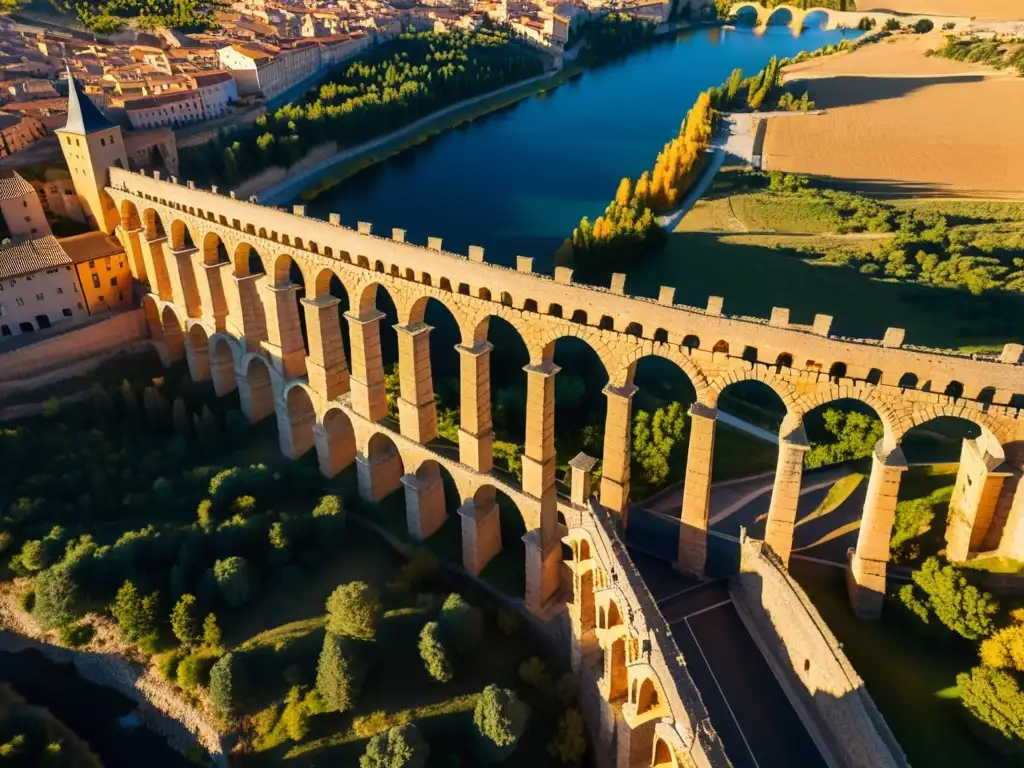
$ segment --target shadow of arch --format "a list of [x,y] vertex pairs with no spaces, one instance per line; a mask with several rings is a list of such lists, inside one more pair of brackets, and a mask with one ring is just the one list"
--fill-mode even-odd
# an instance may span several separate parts
[[326,477],[333,478],[354,463],[356,455],[356,438],[351,421],[347,414],[339,408],[335,407],[328,410],[317,430],[316,440],[319,471]]
[[173,361],[180,360],[184,355],[185,351],[184,347],[185,341],[183,325],[172,305],[166,304],[160,315],[163,340],[166,347],[169,359]]
[[186,358],[191,378],[196,382],[205,381],[211,379],[211,364],[209,350],[209,339],[205,328],[199,323],[193,322],[188,332],[186,342]]
[[251,423],[256,423],[273,414],[274,410],[274,396],[270,369],[266,361],[258,355],[250,354],[243,358],[241,369],[244,374],[238,378],[238,387],[241,409]]
[[216,333],[210,340],[210,369],[215,393],[220,397],[235,391],[237,387],[237,382],[235,370],[235,353],[227,337]]
[[313,400],[303,384],[293,384],[284,393],[282,407],[277,412],[278,433],[281,452],[289,459],[298,459],[315,447],[314,427],[316,423],[316,415]]

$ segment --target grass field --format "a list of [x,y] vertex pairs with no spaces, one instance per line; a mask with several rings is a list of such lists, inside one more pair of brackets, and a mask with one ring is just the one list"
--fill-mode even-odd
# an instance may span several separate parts
[[[870,250],[892,236],[887,234],[834,235],[839,220],[833,209],[817,199],[758,191],[738,191],[729,172],[717,179],[707,198],[700,201],[680,223],[663,252],[632,270],[628,282],[630,293],[656,297],[660,285],[676,286],[676,301],[702,307],[711,294],[725,297],[724,312],[768,318],[774,306],[789,307],[792,322],[810,324],[816,312],[833,316],[832,334],[880,339],[888,326],[906,328],[908,343],[975,350],[995,350],[1019,336],[1020,323],[1012,319],[1024,311],[1024,295],[999,291],[975,297],[966,291],[866,277],[852,268],[828,264],[820,257],[826,253]],[[1009,243],[1024,239],[1024,204],[959,201],[920,201],[923,210],[942,210],[955,230],[959,228],[972,238],[997,236]],[[896,205],[918,207],[919,201],[902,200]]]

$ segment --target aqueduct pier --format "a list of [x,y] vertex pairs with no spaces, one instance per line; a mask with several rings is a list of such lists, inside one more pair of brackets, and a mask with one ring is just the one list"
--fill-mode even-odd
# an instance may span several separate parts
[[[332,477],[355,462],[360,496],[375,503],[403,486],[410,534],[427,539],[446,519],[442,465],[458,486],[464,567],[477,575],[501,548],[496,492],[508,494],[526,523],[526,605],[538,616],[551,616],[564,606],[568,584],[574,665],[599,694],[599,756],[614,766],[722,765],[727,761],[686,667],[619,539],[628,512],[631,405],[638,361],[653,356],[674,362],[695,387],[678,550],[678,567],[699,574],[704,569],[718,396],[733,383],[755,379],[774,390],[787,407],[765,540],[783,564],[789,559],[807,441],[801,421],[808,412],[832,401],[856,399],[874,410],[885,427],[876,447],[858,542],[847,569],[851,600],[861,616],[879,615],[901,472],[907,467],[898,444],[909,429],[946,415],[966,419],[981,427],[981,437],[966,441],[948,537],[966,553],[984,549],[1019,557],[1024,550],[1024,489],[1019,482],[1024,461],[1024,345],[1007,344],[1001,355],[985,356],[906,346],[900,329],[891,328],[880,341],[830,336],[831,317],[818,314],[810,326],[790,323],[788,309],[776,308],[768,319],[727,316],[717,296],[703,308],[675,305],[669,286],[654,300],[627,296],[624,275],[614,275],[609,289],[573,284],[571,270],[558,267],[553,277],[534,274],[531,259],[520,257],[515,270],[487,264],[479,247],[464,256],[444,252],[435,237],[424,247],[406,243],[401,229],[379,238],[366,223],[354,230],[304,216],[300,205],[291,214],[188,185],[111,168],[104,194],[105,224],[124,244],[135,275],[151,287],[143,302],[150,328],[173,360],[185,357],[195,380],[211,380],[219,395],[237,390],[248,419],[276,418],[282,451],[293,458],[315,450],[322,473]],[[556,494],[554,418],[555,341],[571,335],[592,347],[609,377],[599,498],[590,498],[591,459],[576,457],[571,500]],[[523,483],[510,482],[493,469],[488,321],[500,316],[518,331],[529,352]],[[461,419],[457,460],[438,448],[426,305],[434,299],[447,307],[459,325]],[[398,425],[387,418],[377,292],[386,291],[397,309],[401,390]],[[351,304],[345,315],[352,354],[345,355],[333,282],[340,281]],[[298,300],[292,265],[301,273],[307,296]],[[573,556],[563,562],[562,543],[569,545]]]
[[809,18],[820,19],[821,26],[826,29],[850,28],[855,29],[863,18],[869,18],[879,29],[890,19],[896,19],[902,25],[912,25],[921,19],[939,20],[944,24],[953,24],[953,29],[961,29],[972,24],[972,18],[930,14],[902,14],[868,11],[844,11],[819,7],[801,8],[789,3],[768,7],[762,3],[748,2],[736,2],[729,10],[729,18],[753,17],[756,26],[763,29],[771,25],[789,26],[797,32],[805,27]]

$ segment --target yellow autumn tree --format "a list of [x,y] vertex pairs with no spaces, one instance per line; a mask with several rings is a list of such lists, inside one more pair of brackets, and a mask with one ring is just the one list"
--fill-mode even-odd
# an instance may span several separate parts
[[625,177],[620,181],[615,198],[615,202],[620,206],[625,206],[629,205],[633,194],[631,181],[629,177]]
[[981,643],[980,650],[980,657],[983,664],[990,667],[1011,669],[1020,672],[1024,672],[1024,614],[1018,609],[1011,614],[1017,619],[1015,623],[998,631]]

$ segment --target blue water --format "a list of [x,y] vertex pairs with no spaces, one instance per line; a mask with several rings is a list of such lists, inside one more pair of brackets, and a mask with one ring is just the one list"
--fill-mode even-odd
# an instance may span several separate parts
[[663,144],[675,135],[684,116],[700,92],[725,80],[735,66],[750,75],[760,70],[773,55],[786,57],[860,34],[855,31],[809,29],[797,36],[787,28],[773,28],[758,36],[751,30],[712,27],[687,31],[627,57],[594,69],[546,94],[540,94],[444,134],[355,175],[317,198],[308,209],[321,219],[336,211],[348,227],[360,221],[372,222],[375,233],[390,236],[392,227],[405,228],[409,242],[425,243],[428,236],[441,236],[445,250],[466,254],[468,244],[484,246],[487,261],[511,265],[517,255],[534,256],[537,270],[547,270],[554,252],[582,217],[600,215],[624,174],[635,178],[652,165]]

